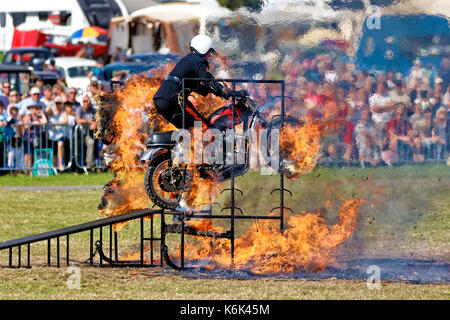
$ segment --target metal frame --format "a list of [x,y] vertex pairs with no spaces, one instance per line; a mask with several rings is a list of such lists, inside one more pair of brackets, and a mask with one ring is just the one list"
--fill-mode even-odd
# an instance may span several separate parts
[[[57,244],[57,260],[56,266],[60,268],[60,237],[66,237],[66,265],[70,264],[69,251],[69,238],[71,234],[89,231],[90,235],[88,264],[94,266],[94,255],[99,252],[99,261],[98,266],[119,267],[131,266],[136,267],[161,267],[165,264],[177,270],[185,270],[185,235],[191,235],[215,238],[229,239],[231,243],[231,249],[230,256],[232,265],[234,264],[235,250],[235,226],[236,220],[244,219],[279,220],[280,226],[279,231],[284,232],[284,212],[291,209],[285,206],[285,192],[292,193],[284,187],[284,173],[280,173],[280,183],[279,188],[272,189],[271,194],[276,191],[280,191],[279,206],[271,210],[279,210],[279,215],[270,216],[254,215],[244,215],[242,209],[235,205],[235,191],[239,192],[243,195],[242,191],[235,187],[235,174],[232,170],[230,187],[221,191],[231,191],[231,204],[220,211],[231,210],[229,215],[212,214],[212,205],[206,210],[201,211],[190,216],[191,219],[227,219],[230,223],[230,230],[221,233],[207,232],[201,232],[189,227],[183,219],[184,213],[175,211],[153,210],[148,209],[138,210],[125,214],[102,219],[87,223],[27,237],[0,243],[0,250],[9,250],[9,267],[22,267],[21,260],[21,246],[27,246],[27,267],[31,267],[30,248],[31,243],[42,241],[47,241],[47,265],[52,267],[51,254],[51,240],[56,238]],[[113,225],[120,222],[135,220],[140,219],[140,261],[120,261],[118,255],[118,237],[117,232],[113,232]],[[178,265],[171,261],[166,243],[166,236],[171,233],[180,234],[180,260]],[[284,98],[284,81],[266,80],[220,79],[215,81],[232,82],[232,89],[236,90],[236,83],[261,83],[280,84],[282,93],[280,118],[285,119]],[[109,256],[105,254],[103,243],[103,227],[109,227]],[[160,234],[158,238],[154,236],[155,230],[153,223],[154,215],[161,215]],[[150,263],[146,263],[144,256],[144,241],[150,241]],[[154,241],[160,242],[160,258],[157,263],[153,257]],[[166,217],[171,215],[180,217],[181,224],[166,224]],[[145,217],[150,218],[150,237],[145,237],[144,222]],[[18,262],[16,266],[13,265],[13,248],[18,248]],[[186,80],[205,81],[211,81],[211,79],[198,79],[186,78],[181,81],[184,90]],[[234,128],[235,120],[234,116],[235,100],[233,97],[232,110],[232,127]],[[96,241],[94,251],[94,232],[97,228],[99,232],[99,240]],[[183,128],[184,126],[185,110],[184,106],[183,111]],[[235,211],[239,211],[242,215],[237,215]],[[183,93],[183,102],[185,107],[184,95]],[[236,160],[233,156],[233,165]]]

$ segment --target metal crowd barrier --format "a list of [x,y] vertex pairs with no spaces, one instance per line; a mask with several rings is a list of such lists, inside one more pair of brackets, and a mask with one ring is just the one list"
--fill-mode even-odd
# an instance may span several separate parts
[[[45,175],[58,174],[57,148],[52,148],[54,133],[60,131],[64,131],[64,153],[63,157],[64,171],[77,170],[81,170],[86,174],[91,170],[102,170],[105,168],[101,150],[103,145],[97,140],[91,137],[87,139],[88,130],[87,125],[78,124],[74,126],[66,124],[47,124],[43,125],[27,124],[16,125],[12,124],[2,128],[0,132],[0,172],[27,171],[31,171],[33,175]],[[444,163],[448,160],[441,155],[445,154],[444,147],[440,148],[434,144],[425,149],[425,163]],[[398,160],[397,165],[408,164],[415,164],[409,155],[409,157]],[[345,166],[353,166],[357,167],[365,165],[355,158],[351,163],[347,162]],[[322,161],[327,159],[320,159],[318,165],[321,166],[334,166],[335,164]],[[354,152],[357,152],[357,144],[354,143]],[[90,152],[90,161],[87,160],[88,156],[87,152]],[[54,162],[52,158],[56,158],[56,166],[52,163]]]
[[[102,147],[100,142],[92,137],[90,148],[92,163],[86,163],[86,135],[89,134],[88,128],[84,125],[79,124],[74,126],[69,124],[51,124],[47,123],[42,125],[32,124],[10,124],[4,128],[0,133],[0,171],[31,171],[32,174],[42,176],[56,174],[60,171],[74,170],[78,169],[83,171],[88,174],[89,169],[104,169],[103,160],[100,152]],[[59,170],[58,163],[58,141],[63,141],[64,145],[62,159],[63,157],[63,170]]]

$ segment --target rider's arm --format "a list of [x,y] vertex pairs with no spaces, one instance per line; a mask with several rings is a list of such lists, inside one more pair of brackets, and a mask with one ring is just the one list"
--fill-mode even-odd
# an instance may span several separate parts
[[223,85],[216,81],[215,80],[214,76],[209,72],[209,67],[207,63],[202,63],[199,68],[198,75],[199,78],[204,78],[211,79],[211,81],[205,81],[201,83],[199,88],[196,91],[200,94],[205,96],[209,93],[213,93],[214,95],[228,99],[229,95],[225,92],[224,93],[224,89]]

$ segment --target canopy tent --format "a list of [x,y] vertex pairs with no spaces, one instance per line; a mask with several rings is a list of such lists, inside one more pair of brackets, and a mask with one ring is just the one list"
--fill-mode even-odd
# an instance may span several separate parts
[[229,14],[229,10],[218,6],[214,7],[191,3],[171,3],[144,8],[134,12],[127,17],[122,17],[111,20],[109,35],[109,54],[111,55],[117,46],[124,48],[131,48],[134,53],[139,53],[159,51],[167,51],[179,53],[185,53],[188,49],[188,44],[191,38],[197,34],[205,32],[206,22],[210,19]]

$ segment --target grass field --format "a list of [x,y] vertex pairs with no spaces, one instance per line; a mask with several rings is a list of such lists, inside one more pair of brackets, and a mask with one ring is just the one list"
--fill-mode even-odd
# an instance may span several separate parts
[[[338,208],[342,198],[360,197],[366,199],[359,218],[358,231],[343,245],[340,255],[409,256],[450,261],[450,167],[442,165],[392,168],[354,169],[337,169],[321,168],[296,181],[286,181],[286,188],[292,191],[294,197],[287,197],[286,202],[297,213],[316,210],[320,207],[328,207],[326,219],[332,223],[336,217],[334,207]],[[65,268],[44,267],[46,256],[45,244],[35,244],[33,248],[33,269],[19,269],[0,268],[0,299],[450,299],[450,284],[417,284],[393,282],[382,282],[381,290],[369,290],[365,281],[331,279],[314,281],[304,280],[264,278],[255,280],[211,279],[192,279],[167,269],[115,269],[81,266],[81,289],[71,290],[67,289],[66,282],[70,275]],[[62,174],[57,176],[45,178],[33,178],[22,176],[0,176],[0,200],[3,206],[0,221],[0,242],[11,239],[64,227],[101,218],[96,209],[103,189],[35,190],[20,190],[11,186],[80,186],[103,185],[111,178],[110,174],[75,175],[71,174]],[[246,214],[266,214],[277,205],[278,195],[269,193],[280,182],[278,177],[261,176],[254,171],[236,180],[236,187],[244,191],[244,196],[237,195],[237,201]],[[131,223],[120,234],[121,254],[138,251],[137,233],[138,223]],[[89,233],[84,233],[71,238],[71,256],[81,261],[87,260]],[[7,253],[0,251],[0,266],[7,266]],[[224,206],[230,201],[228,193],[224,193],[218,201]],[[237,231],[239,236],[249,227],[249,222],[240,224]]]

